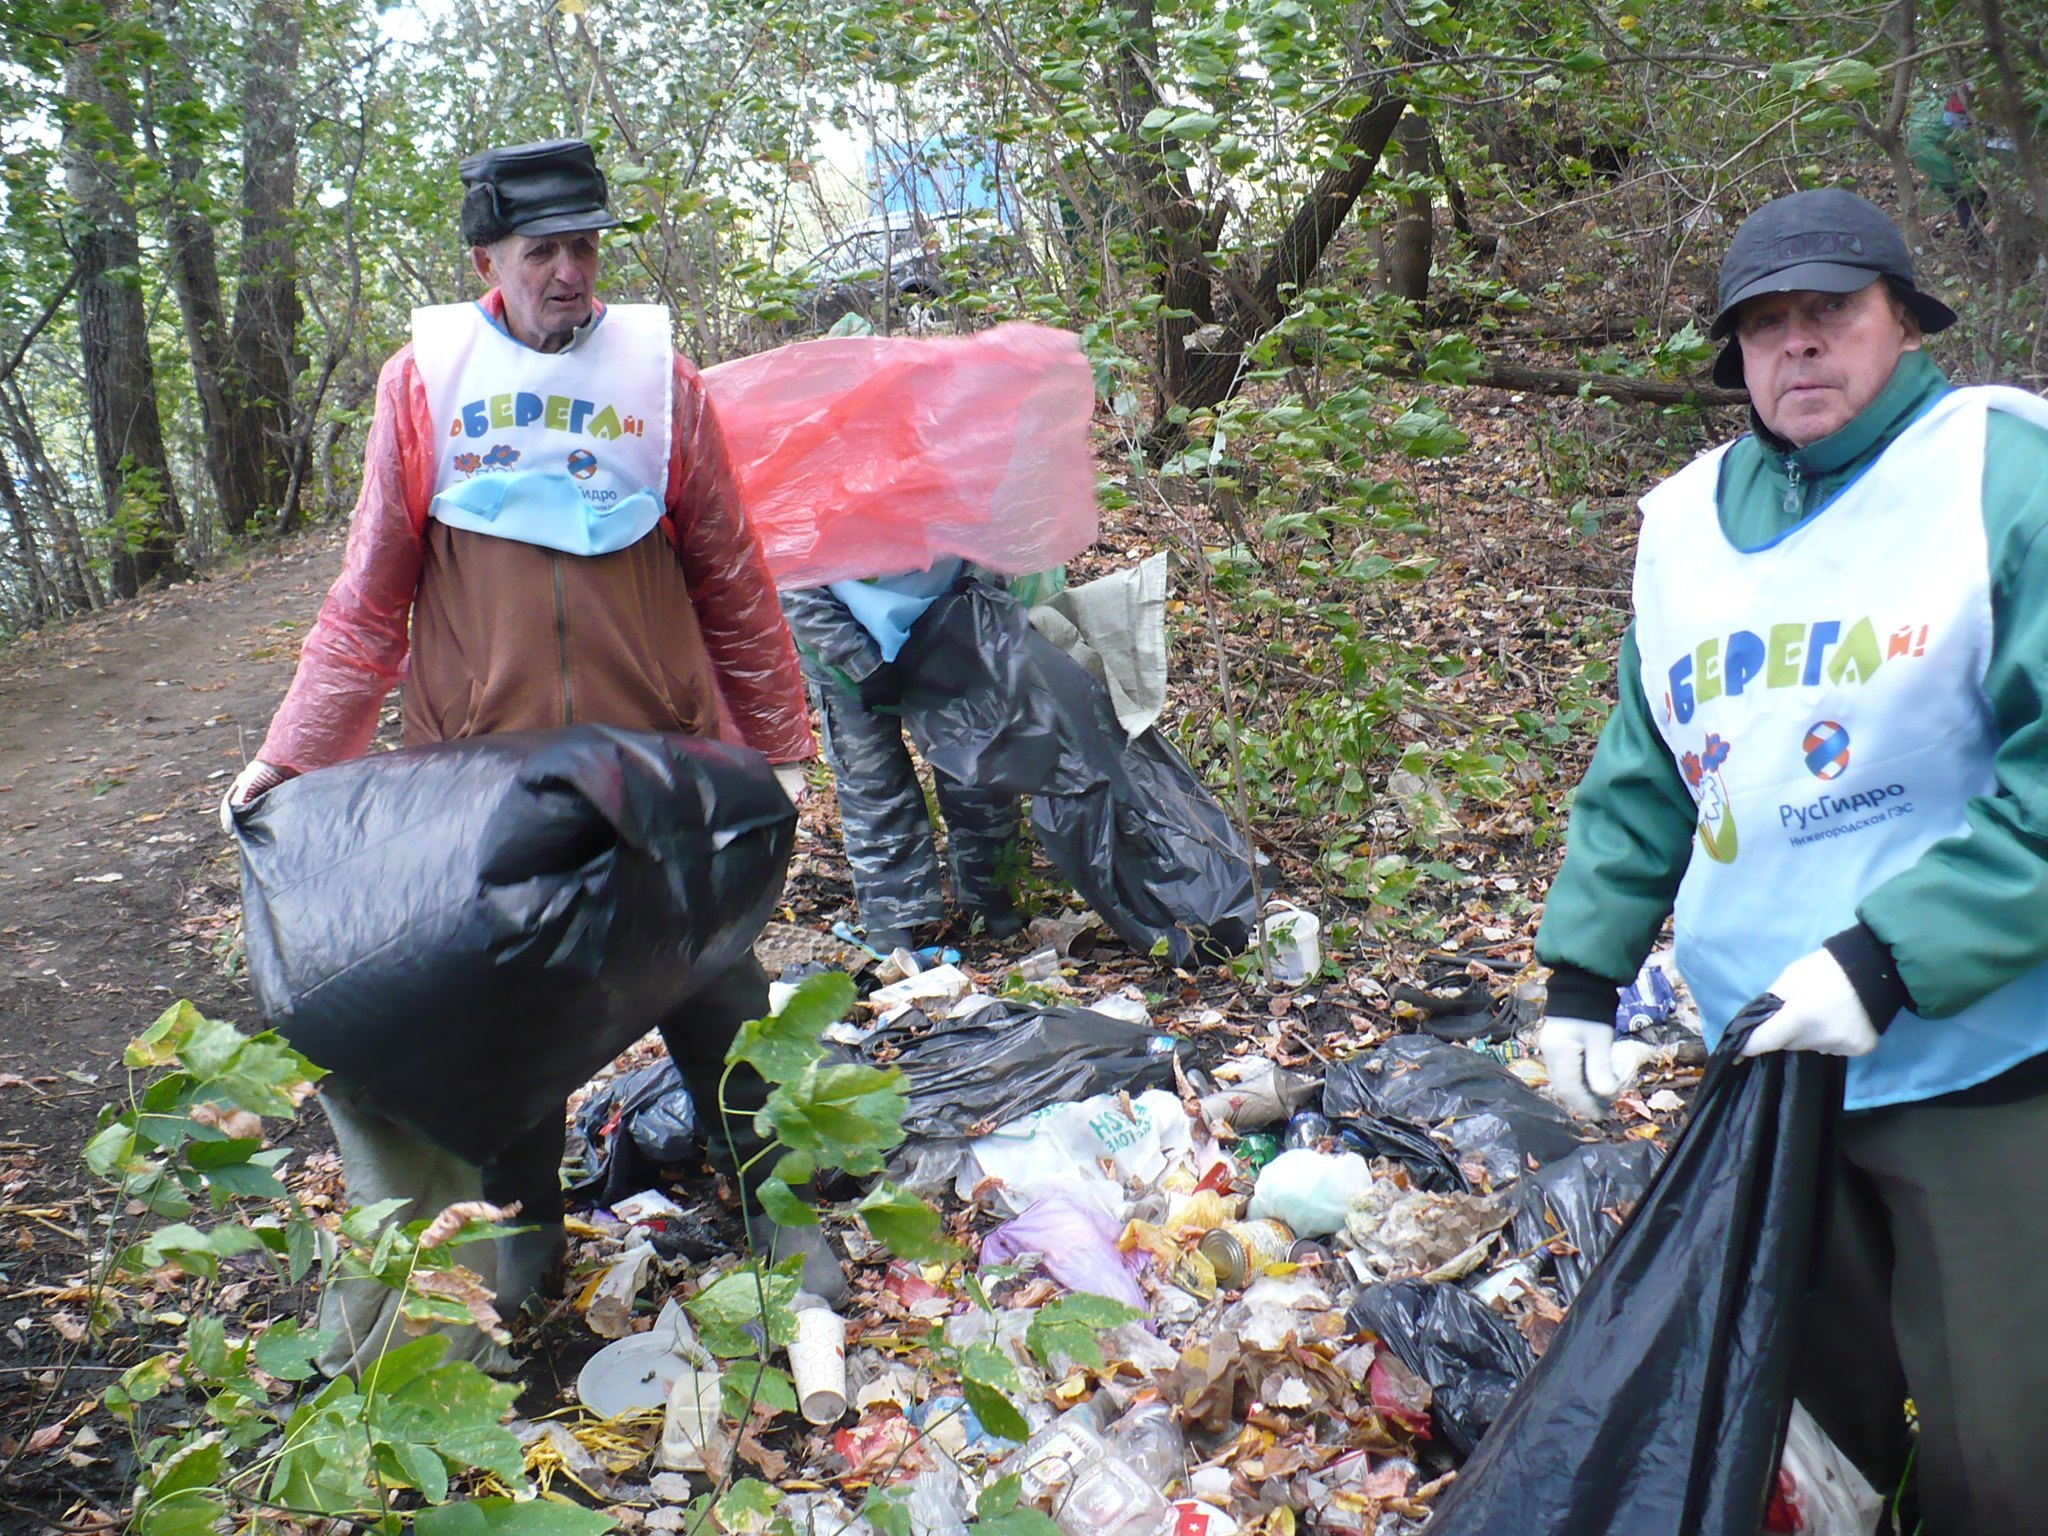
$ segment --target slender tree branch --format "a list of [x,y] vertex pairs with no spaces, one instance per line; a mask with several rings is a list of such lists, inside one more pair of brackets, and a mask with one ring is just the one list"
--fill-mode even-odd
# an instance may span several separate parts
[[79,263],[74,259],[61,285],[51,296],[21,339],[14,351],[0,367],[0,383],[7,381],[22,363],[28,350],[75,289],[79,275]]

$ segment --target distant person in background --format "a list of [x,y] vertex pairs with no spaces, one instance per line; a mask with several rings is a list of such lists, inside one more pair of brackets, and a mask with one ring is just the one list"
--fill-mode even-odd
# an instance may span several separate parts
[[[931,816],[895,710],[901,690],[893,665],[916,619],[969,571],[963,561],[946,557],[925,571],[783,592],[781,600],[817,710],[825,758],[831,767],[859,919],[872,949],[916,948],[931,939],[946,920],[946,902]],[[947,828],[947,854],[960,916],[994,940],[1009,938],[1024,925],[1013,896],[1022,815],[1017,797],[971,787],[935,772],[933,789]]]
[[[487,291],[478,302],[416,309],[412,341],[383,366],[345,565],[307,637],[295,677],[258,754],[229,789],[223,817],[292,776],[365,753],[387,691],[403,676],[406,745],[585,723],[728,738],[760,750],[796,799],[813,745],[796,658],[698,371],[672,348],[666,308],[604,305],[596,297],[601,231],[616,225],[591,147],[574,139],[488,150],[462,161],[461,233]],[[508,1312],[542,1289],[562,1256],[564,1117],[552,1114],[492,1164],[475,1169],[338,1087],[321,1095],[342,1151],[352,1204],[405,1197],[416,1220],[457,1199],[517,1200],[536,1231],[500,1241],[495,1256],[466,1252]],[[725,1052],[740,1023],[767,1013],[767,978],[750,956],[690,1000],[661,1032],[707,1124],[716,1124]],[[387,1347],[396,1316],[394,1293],[368,1284],[327,1287],[320,1323],[343,1334],[322,1368],[354,1373]],[[776,1229],[779,1243],[806,1251],[806,1282],[823,1295],[845,1283],[816,1229]],[[760,1145],[751,1124],[766,1085],[744,1069],[725,1084],[743,1160]],[[714,1161],[737,1173],[722,1136],[711,1135]],[[481,1355],[488,1341],[470,1334],[455,1346]]]
[[1815,1292],[1797,1327],[1796,1395],[1883,1495],[1914,1469],[1926,1530],[1944,1536],[2004,1536],[2048,1529],[2048,1463],[2042,1426],[2048,1343],[2039,1315],[2048,1257],[2048,863],[2048,402],[2013,389],[1952,388],[1922,343],[1957,317],[1918,286],[1906,243],[1884,212],[1845,190],[1824,188],[1774,200],[1740,226],[1720,271],[1715,382],[1748,391],[1752,431],[1696,460],[1645,496],[1634,578],[1634,620],[1622,642],[1615,706],[1573,804],[1565,862],[1549,892],[1535,953],[1553,971],[1540,1045],[1558,1099],[1590,1116],[1620,1087],[1614,1058],[1616,999],[1672,916],[1677,961],[1715,1044],[1744,1005],[1768,992],[1782,1005],[1746,1039],[1744,1055],[1807,1050],[1851,1058]]
[[1960,229],[1975,237],[1983,216],[1985,199],[1973,169],[1978,150],[1967,105],[1961,93],[1937,90],[1922,97],[1907,120],[1907,149],[1913,164],[1950,207]]

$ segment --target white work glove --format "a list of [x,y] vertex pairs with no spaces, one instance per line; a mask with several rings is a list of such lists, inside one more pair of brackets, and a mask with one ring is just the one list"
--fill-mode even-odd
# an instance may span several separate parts
[[1622,1076],[1614,1060],[1616,1032],[1612,1021],[1598,1021],[1569,1017],[1548,1017],[1542,1024],[1538,1042],[1549,1077],[1551,1095],[1572,1113],[1586,1119],[1600,1119],[1606,1112],[1607,1103],[1621,1090]]
[[1876,1048],[1879,1036],[1851,979],[1832,953],[1824,948],[1809,953],[1785,968],[1768,989],[1784,1005],[1751,1032],[1741,1052],[1747,1058],[1778,1050],[1804,1050],[1845,1057],[1863,1056]]
[[793,806],[801,806],[807,793],[808,787],[805,763],[773,764],[773,771],[778,783]]
[[233,780],[220,805],[219,819],[224,832],[232,836],[235,830],[233,812],[246,807],[263,794],[296,775],[294,770],[269,764],[259,759],[251,761]]

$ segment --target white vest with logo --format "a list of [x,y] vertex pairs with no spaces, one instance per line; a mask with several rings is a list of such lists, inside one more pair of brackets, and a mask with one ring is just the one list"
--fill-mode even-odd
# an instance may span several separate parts
[[[2048,403],[2013,389],[1950,390],[1904,430],[1859,477],[1796,526],[1757,549],[1734,547],[1720,525],[1717,496],[1725,446],[1700,458],[1645,496],[1633,590],[1642,687],[1653,717],[1699,808],[1698,836],[1675,905],[1676,956],[1715,1043],[1741,1005],[1766,989],[1783,967],[1855,922],[1858,901],[1942,840],[1967,835],[1966,802],[1996,791],[1993,762],[2001,738],[1982,686],[1993,640],[1988,554],[1981,502],[1987,411],[2007,411],[2048,427]],[[1929,1098],[1986,1081],[2048,1047],[2048,966],[2026,973],[1957,1015],[1933,1022],[1902,1011],[1870,1055],[1849,1062],[1846,1104],[1851,1110]]]
[[434,495],[428,515],[456,527],[579,555],[609,554],[640,541],[663,517],[671,444],[673,370],[668,311],[659,305],[608,305],[571,348],[544,354],[517,342],[479,303],[418,308],[412,313],[414,354],[438,433]]

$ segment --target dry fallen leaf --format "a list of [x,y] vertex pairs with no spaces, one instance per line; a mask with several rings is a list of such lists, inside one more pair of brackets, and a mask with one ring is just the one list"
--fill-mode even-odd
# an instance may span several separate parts
[[483,1201],[463,1201],[451,1204],[434,1217],[419,1239],[419,1248],[424,1252],[445,1243],[469,1223],[495,1223],[512,1219],[520,1208],[517,1201],[503,1207]]
[[188,1112],[192,1121],[219,1129],[229,1138],[235,1140],[263,1140],[261,1118],[252,1112],[242,1109],[223,1110],[220,1106],[210,1103],[199,1103]]
[[[452,1300],[464,1306],[478,1329],[502,1345],[510,1342],[510,1334],[504,1327],[496,1309],[493,1290],[473,1271],[458,1265],[446,1270],[414,1270],[410,1284],[422,1295]],[[436,1324],[407,1316],[401,1320],[408,1335],[423,1333]]]
[[786,1477],[790,1469],[790,1461],[785,1453],[762,1444],[757,1436],[762,1420],[757,1416],[740,1435],[737,1442],[738,1455],[758,1468],[770,1481],[778,1483]]

